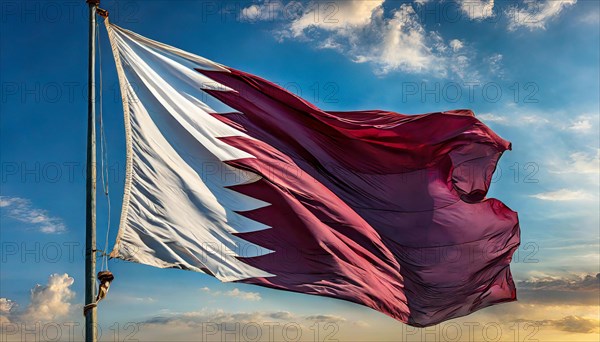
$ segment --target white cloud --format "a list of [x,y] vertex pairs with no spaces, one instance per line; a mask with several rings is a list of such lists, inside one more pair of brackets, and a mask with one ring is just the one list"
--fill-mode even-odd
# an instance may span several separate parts
[[486,113],[475,116],[479,119],[485,122],[492,122],[500,125],[509,126],[521,127],[524,125],[540,125],[551,124],[550,120],[534,114],[530,114],[520,115],[515,117],[511,117],[498,115],[491,113]]
[[5,298],[0,298],[0,324],[10,323],[11,322],[9,317],[11,316],[11,310],[12,312],[16,305],[12,300]]
[[242,291],[236,288],[233,289],[233,290],[225,292],[224,295],[231,297],[239,298],[243,300],[250,301],[260,301],[261,297],[259,293],[255,292],[248,292]]
[[223,292],[224,291],[212,291],[209,287],[204,287],[200,289],[200,290],[213,296],[225,296],[237,298],[247,301],[259,301],[262,299],[259,292],[248,292],[240,290],[237,287],[232,290]]
[[589,194],[580,190],[575,191],[567,189],[560,189],[560,190],[549,192],[540,193],[532,195],[530,197],[542,200],[549,201],[573,201],[590,199],[591,197]]
[[12,310],[15,305],[15,303],[9,299],[5,298],[0,298],[0,314],[8,314]]
[[[589,140],[588,134],[593,134],[597,140],[598,134],[598,116],[587,114],[573,117],[571,113],[567,112],[537,112],[521,111],[509,108],[507,108],[503,111],[510,114],[506,115],[500,115],[492,113],[485,113],[476,116],[483,121],[511,127],[524,127],[524,125],[542,127],[551,129],[558,134],[570,133],[575,137],[582,137]],[[502,55],[499,55],[498,61],[502,59]],[[501,71],[495,73],[502,75]]]
[[387,73],[391,71],[398,70],[410,72],[421,72],[436,69],[440,64],[441,58],[434,53],[433,49],[428,42],[428,37],[427,33],[419,21],[418,17],[413,8],[409,5],[403,4],[394,14],[391,19],[384,19],[380,17],[376,20],[382,24],[377,25],[381,30],[381,44],[365,49],[356,52],[356,62],[371,62],[377,65],[382,73]]
[[480,20],[492,17],[494,16],[493,10],[494,6],[494,0],[457,0],[463,13],[467,15],[471,19],[476,20]]
[[494,114],[490,113],[484,113],[482,114],[476,115],[477,118],[485,122],[492,122],[500,124],[507,124],[509,121],[507,117]]
[[[287,24],[279,33],[279,39],[296,39],[315,42],[319,48],[334,49],[346,55],[355,63],[372,63],[377,74],[385,74],[394,71],[401,71],[411,73],[429,73],[444,77],[448,71],[457,70],[464,74],[464,70],[458,70],[464,66],[457,62],[450,53],[450,50],[439,34],[434,31],[428,32],[421,23],[417,14],[410,4],[403,4],[388,14],[384,14],[383,0],[369,1],[354,0],[333,2],[333,9],[324,5],[319,6],[321,12],[317,15],[313,9],[305,11],[301,16]],[[458,40],[454,44],[455,49],[464,42]]]
[[343,45],[338,42],[333,38],[332,37],[328,37],[319,44],[318,47],[322,49],[330,49],[335,50],[339,52],[343,52],[344,48]]
[[541,117],[537,115],[523,115],[518,118],[518,122],[515,123],[518,124],[524,124],[522,123],[529,124],[547,124],[552,123],[548,119]]
[[[308,42],[321,49],[332,49],[346,56],[355,63],[367,63],[373,66],[376,74],[381,75],[396,71],[431,75],[435,77],[449,77],[478,81],[480,76],[475,67],[473,59],[477,52],[464,41],[456,38],[447,43],[436,30],[426,30],[414,8],[430,1],[424,0],[408,3],[399,3],[398,7],[384,9],[384,0],[348,0],[344,1],[316,2],[304,3],[293,1],[285,5],[278,1],[276,7],[279,14],[271,17],[277,18],[283,24],[273,32],[279,41],[290,39]],[[239,15],[243,18],[263,18],[264,6],[273,1],[264,1],[244,8]]]
[[587,174],[596,175],[600,174],[600,149],[597,149],[595,154],[583,152],[575,152],[570,154],[567,161],[562,160],[559,165],[554,165],[553,169],[550,170],[551,173],[566,174]]
[[527,28],[532,31],[536,29],[545,29],[548,22],[554,18],[558,17],[565,7],[566,8],[575,4],[578,0],[546,0],[542,1],[526,1],[526,7],[520,8],[517,6],[512,6],[507,10],[507,14],[509,21],[508,29],[512,31],[522,27]]
[[463,42],[457,39],[454,39],[449,42],[449,46],[453,49],[452,50],[456,52],[463,48]]
[[322,4],[315,6],[310,6],[306,12],[300,17],[291,23],[290,28],[293,36],[296,37],[302,36],[306,30],[315,27],[330,31],[351,31],[371,24],[372,17],[379,15],[382,10],[382,5],[385,0],[375,0],[369,1],[354,0],[350,1],[341,1]]
[[259,18],[261,14],[261,9],[258,5],[254,4],[246,8],[242,9],[242,17],[248,20],[251,20],[255,18]]
[[47,285],[36,285],[31,291],[30,298],[30,302],[23,315],[24,318],[29,321],[35,321],[39,320],[46,321],[65,316],[69,313],[71,306],[70,300],[74,297],[74,293],[70,288],[74,281],[68,274],[53,274],[49,277]]
[[50,216],[46,210],[35,208],[32,206],[29,200],[17,197],[0,196],[0,207],[7,215],[9,217],[18,221],[34,225],[43,233],[61,233],[66,231],[66,226],[60,218]]
[[490,72],[493,74],[500,75],[498,76],[503,76],[502,64],[503,56],[502,54],[496,53],[487,58],[487,61],[489,65]]
[[580,120],[573,123],[569,128],[573,130],[585,132],[591,130],[592,126],[589,120],[587,120],[583,119],[585,120]]
[[0,318],[0,322],[46,322],[65,317],[71,313],[71,305],[70,301],[75,297],[75,293],[71,289],[74,279],[67,274],[51,274],[46,285],[36,285],[30,292],[30,301],[24,311],[16,310],[16,303],[6,298],[0,298]]
[[591,131],[592,127],[592,124],[590,119],[585,117],[582,117],[573,122],[572,123],[568,128],[572,130],[584,133],[587,132]]
[[454,74],[459,78],[463,80],[467,80],[470,82],[476,82],[480,79],[480,75],[478,71],[474,70],[471,66],[473,60],[466,54],[455,54],[447,57],[445,61],[448,66],[449,71]]
[[257,21],[266,21],[275,20],[283,16],[289,16],[294,14],[293,8],[298,4],[293,0],[285,5],[279,0],[266,0],[251,5],[242,9],[240,15],[240,20],[252,22]]

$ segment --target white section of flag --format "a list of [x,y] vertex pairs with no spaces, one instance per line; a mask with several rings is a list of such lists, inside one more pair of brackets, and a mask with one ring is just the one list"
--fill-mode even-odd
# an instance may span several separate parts
[[227,189],[226,186],[249,183],[261,179],[258,175],[233,168],[223,161],[254,157],[221,141],[218,137],[247,136],[208,114],[214,111],[202,100],[208,96],[201,89],[231,90],[197,72],[194,68],[227,71],[223,66],[175,48],[145,38],[111,24],[106,23],[117,66],[123,98],[127,141],[127,175],[121,221],[116,244],[111,256],[162,268],[172,267],[210,273],[222,281],[232,281],[256,277],[267,277],[273,275],[248,265],[236,258],[262,255],[273,252],[239,238],[231,233],[268,229],[265,225],[242,216],[234,212],[256,209],[270,204]]

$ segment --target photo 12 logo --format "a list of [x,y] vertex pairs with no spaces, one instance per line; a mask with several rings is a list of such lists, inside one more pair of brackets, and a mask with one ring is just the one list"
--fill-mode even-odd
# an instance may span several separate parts
[[463,101],[468,101],[468,103],[482,102],[491,103],[496,103],[506,97],[515,103],[539,103],[538,95],[540,88],[536,82],[526,82],[524,83],[516,82],[506,85],[496,82],[489,82],[485,83],[477,82],[402,82],[402,102],[440,103],[444,102],[449,103],[455,103]]
[[[85,338],[85,326],[82,322],[72,321],[59,322],[55,321],[46,322],[42,321],[37,321],[33,322],[4,322],[0,323],[0,342],[23,341],[35,341],[56,342],[61,341],[68,342],[83,341]],[[96,325],[96,337],[98,341],[128,341],[133,342],[140,341],[136,337],[145,323],[137,322],[113,322],[100,325]]]

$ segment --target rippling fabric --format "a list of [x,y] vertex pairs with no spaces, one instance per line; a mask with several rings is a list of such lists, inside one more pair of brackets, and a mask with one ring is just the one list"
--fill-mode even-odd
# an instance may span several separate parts
[[[109,24],[108,28],[118,68],[123,96],[128,142],[128,169],[120,230],[112,256],[158,267],[171,267],[204,272],[219,279],[341,299],[365,305],[413,326],[426,326],[471,313],[487,306],[517,299],[509,267],[511,258],[519,243],[518,215],[498,200],[486,197],[498,159],[511,145],[478,120],[469,109],[417,115],[405,115],[381,110],[338,112],[327,112],[259,77],[215,63]],[[210,100],[227,110],[216,111],[209,104]]]

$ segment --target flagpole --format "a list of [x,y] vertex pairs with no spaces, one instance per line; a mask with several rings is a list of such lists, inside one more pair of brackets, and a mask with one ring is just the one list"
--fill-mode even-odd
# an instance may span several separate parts
[[[87,146],[86,185],[86,248],[85,259],[86,263],[85,268],[85,305],[90,304],[95,302],[96,274],[96,155],[95,108],[95,53],[96,19],[96,10],[100,0],[85,0],[89,7],[89,57],[88,80],[88,113]],[[85,317],[85,342],[96,342],[97,332],[97,316],[96,307],[92,307],[87,313]]]

